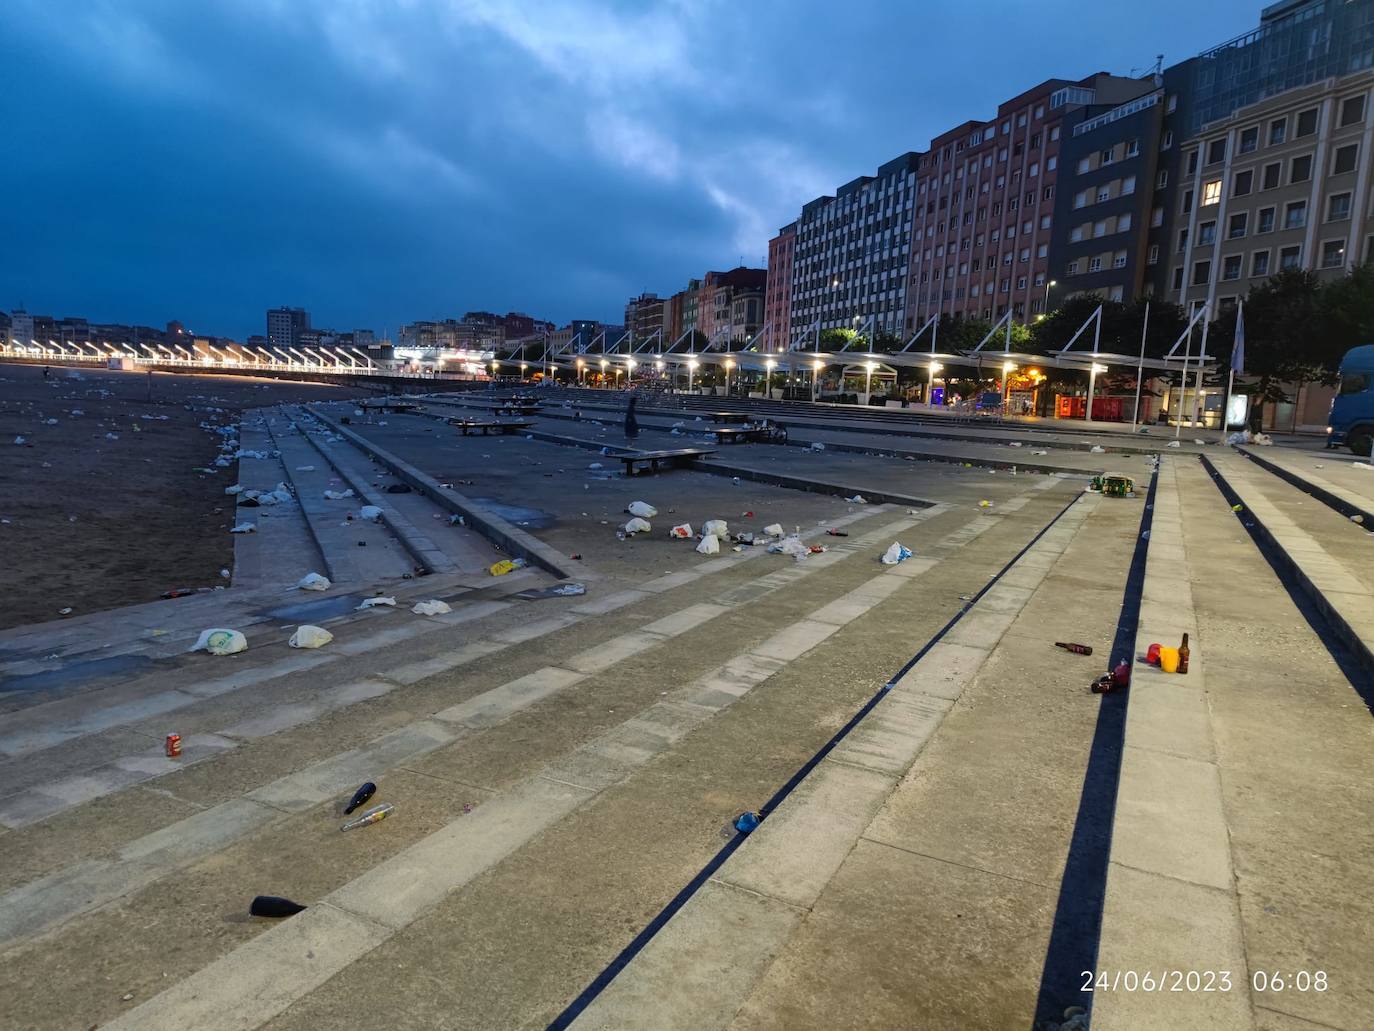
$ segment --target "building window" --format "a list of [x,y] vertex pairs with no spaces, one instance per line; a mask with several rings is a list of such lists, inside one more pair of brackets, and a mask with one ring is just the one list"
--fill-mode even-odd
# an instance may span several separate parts
[[1139,139],[1131,139],[1126,146],[1126,156],[1129,157],[1137,156],[1140,152]]
[[1280,271],[1289,271],[1299,269],[1301,263],[1300,261],[1301,247],[1296,245],[1294,246],[1285,247],[1280,250],[1280,258],[1279,267]]
[[1180,266],[1173,269],[1172,282],[1173,289],[1177,290],[1181,289],[1183,280],[1183,268]]
[[1345,243],[1343,239],[1323,241],[1321,264],[1322,269],[1339,268],[1345,264]]
[[1224,258],[1222,276],[1223,280],[1235,280],[1240,278],[1242,267],[1242,257],[1239,255],[1231,255]]
[[1097,192],[1096,199],[1098,203],[1104,202],[1111,199],[1110,186],[1100,186]]
[[1054,185],[1049,185],[1051,186],[1044,187],[1042,191],[1042,200],[1048,201],[1054,199],[1055,189]]
[[1256,251],[1252,256],[1251,273],[1251,277],[1260,277],[1267,276],[1269,271],[1270,251]]
[[1151,226],[1156,228],[1162,226],[1164,215],[1164,207],[1158,206],[1153,209],[1151,217]]
[[1160,189],[1167,188],[1169,179],[1167,170],[1162,170],[1158,173],[1157,180],[1157,188]]
[[1178,238],[1178,252],[1182,253],[1186,250],[1188,239],[1188,229],[1185,227],[1179,231]]
[[1136,176],[1128,176],[1122,181],[1121,190],[1121,195],[1128,195],[1135,193],[1136,183]]
[[1124,288],[1120,285],[1109,286],[1107,297],[1109,301],[1118,303],[1122,301],[1124,296]]
[[1190,189],[1184,192],[1182,199],[1182,213],[1186,214],[1192,211],[1194,192]]
[[1217,204],[1221,201],[1221,179],[1214,179],[1204,183],[1201,204],[1205,206]]
[[1276,188],[1279,186],[1281,174],[1281,163],[1275,162],[1264,167],[1262,175],[1262,189],[1267,190]]
[[1362,94],[1347,98],[1341,103],[1339,126],[1344,127],[1364,121],[1365,103],[1365,98]]
[[1091,273],[1101,271],[1101,257],[1092,257],[1089,262],[1088,271]]
[[1257,233],[1267,233],[1273,231],[1275,222],[1275,213],[1276,209],[1273,207],[1267,207],[1259,210],[1257,220]]
[[1040,229],[1046,229],[1050,228],[1051,220],[1051,216],[1048,214],[1041,216],[1040,223]]
[[1060,127],[1056,125],[1051,128],[1049,136],[1050,141],[1058,141],[1060,138]]
[[1357,162],[1358,144],[1352,144],[1339,147],[1335,150],[1332,169],[1332,174],[1342,174],[1355,171]]
[[1211,273],[1211,264],[1210,260],[1195,261],[1192,278],[1192,286],[1203,285],[1208,283]]
[[1050,156],[1046,158],[1045,167],[1047,172],[1056,170],[1057,166],[1057,156]]
[[1173,135],[1172,131],[1165,131],[1161,140],[1160,149],[1165,150],[1169,149],[1172,145],[1173,139]]
[[1334,194],[1328,198],[1327,222],[1346,220],[1350,217],[1351,203],[1351,193]]
[[1218,163],[1224,160],[1226,151],[1226,139],[1223,137],[1212,141],[1208,144],[1206,164],[1213,164]]
[[1037,258],[1046,258],[1048,253],[1048,243],[1042,243],[1037,246]]
[[1175,94],[1168,95],[1166,109],[1167,113],[1172,113],[1177,110],[1178,100],[1178,96]]
[[1016,287],[1019,291],[1027,287],[1027,277],[1023,276],[1017,278]]
[[1151,265],[1155,265],[1158,263],[1159,255],[1159,246],[1157,245],[1150,245],[1147,254],[1147,264]]
[[1251,126],[1241,132],[1239,139],[1238,151],[1243,154],[1252,152],[1257,149],[1258,143],[1258,126]]
[[1125,250],[1121,250],[1114,253],[1113,258],[1113,268],[1118,269],[1125,268],[1127,261],[1127,256]]
[[1198,151],[1192,151],[1187,155],[1186,164],[1186,174],[1190,176],[1194,174],[1197,170],[1198,164]]
[[1284,229],[1302,228],[1306,223],[1307,203],[1304,199],[1288,203],[1285,207],[1285,218]]
[[1078,261],[1070,261],[1066,267],[1066,276],[1072,276],[1078,273]]
[[1290,167],[1290,183],[1296,183],[1310,181],[1312,168],[1312,155],[1308,154],[1293,158]]
[[1294,137],[1299,138],[1314,134],[1317,130],[1318,109],[1314,108],[1298,113]]
[[1247,229],[1248,212],[1240,212],[1230,216],[1227,235],[1228,239],[1235,239],[1245,237]]
[[1124,213],[1118,217],[1117,228],[1117,232],[1122,232],[1127,231],[1131,228],[1132,222],[1132,215],[1129,213]]
[[1286,139],[1287,117],[1271,121],[1269,127],[1269,145],[1272,146],[1284,143]]
[[1201,247],[1214,244],[1216,240],[1216,221],[1208,221],[1199,224],[1198,243]]
[[1233,196],[1245,196],[1251,193],[1253,185],[1253,170],[1246,170],[1235,174],[1233,181]]
[[1034,117],[1038,120],[1043,118],[1045,109],[1043,105],[1037,105],[1034,111]]

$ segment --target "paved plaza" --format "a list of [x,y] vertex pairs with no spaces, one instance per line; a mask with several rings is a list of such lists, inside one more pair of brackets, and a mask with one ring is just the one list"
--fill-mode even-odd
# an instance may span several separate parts
[[[0,1028],[216,1029],[930,1029],[1083,1028],[1292,1030],[1370,1028],[1374,967],[1373,575],[1374,470],[1303,440],[1240,449],[1166,429],[989,424],[717,400],[744,421],[768,413],[787,428],[787,443],[716,444],[708,399],[646,401],[627,441],[622,394],[550,390],[517,433],[464,436],[454,420],[492,419],[492,393],[409,396],[403,405],[304,396],[242,411],[224,503],[255,532],[235,535],[229,587],[0,630]],[[707,450],[680,468],[627,478],[627,451]],[[348,797],[370,780],[387,819],[341,834]],[[238,629],[249,648],[228,657],[188,651],[204,629]],[[1145,663],[1150,644],[1177,645],[1186,632],[1192,652],[1186,677]],[[248,915],[255,895],[285,896],[307,908],[282,920]],[[1134,497],[1085,492],[1106,471],[1134,478]],[[316,651],[287,644],[301,624],[325,627],[334,639]],[[1130,687],[1094,694],[1092,681],[1124,662]],[[648,533],[623,534],[635,501],[656,508]],[[728,524],[716,554],[697,551],[707,520]],[[234,504],[281,483],[290,496],[276,504]],[[312,571],[332,581],[322,593],[295,588]],[[891,566],[879,560],[897,542],[912,554]],[[767,548],[795,536],[803,557]],[[1055,648],[1056,641],[1091,645],[1091,657]]]

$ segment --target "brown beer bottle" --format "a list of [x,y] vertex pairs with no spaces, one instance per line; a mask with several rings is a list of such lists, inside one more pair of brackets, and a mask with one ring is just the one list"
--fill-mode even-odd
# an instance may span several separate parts
[[1177,672],[1181,674],[1186,674],[1188,670],[1189,655],[1188,634],[1184,632],[1179,650],[1179,662]]

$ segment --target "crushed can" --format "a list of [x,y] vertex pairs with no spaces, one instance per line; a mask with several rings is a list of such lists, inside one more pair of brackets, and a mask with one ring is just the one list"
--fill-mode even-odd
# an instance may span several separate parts
[[182,740],[179,734],[171,733],[166,735],[165,744],[165,752],[167,757],[172,758],[179,758],[182,754]]

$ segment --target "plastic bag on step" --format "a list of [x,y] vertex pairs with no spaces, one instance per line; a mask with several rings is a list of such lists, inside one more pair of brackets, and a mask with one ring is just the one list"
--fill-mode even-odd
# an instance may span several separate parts
[[201,633],[192,651],[206,651],[214,655],[229,655],[247,650],[246,637],[239,631],[231,629],[211,628]]
[[394,607],[396,603],[395,597],[385,596],[375,596],[364,599],[361,604],[357,606],[357,610],[363,610],[381,606],[387,606]]
[[312,649],[320,647],[332,641],[334,634],[320,627],[307,624],[299,626],[288,642],[289,646],[293,648]]
[[329,589],[332,585],[331,581],[326,577],[315,572],[310,572],[296,584],[296,588],[304,590],[319,591],[324,591]]
[[451,607],[446,603],[440,600],[428,600],[419,602],[413,606],[411,611],[415,614],[429,616],[437,615],[447,613],[451,611]]
[[341,500],[353,497],[355,493],[350,487],[342,491],[324,490],[323,495],[326,500]]
[[637,533],[647,533],[651,531],[651,524],[643,518],[636,517],[629,520],[624,526],[623,531],[627,536],[631,536]]
[[774,523],[765,527],[763,533],[769,536],[780,537],[784,534],[783,528],[780,524]]
[[371,521],[376,522],[380,520],[382,515],[382,508],[375,506],[368,505],[360,507],[359,514],[360,518]]
[[706,534],[696,547],[696,551],[701,554],[712,555],[719,553],[719,538],[711,534]]
[[693,536],[692,525],[684,523],[673,527],[669,532],[671,537],[678,539],[689,539]]
[[727,538],[729,535],[726,521],[722,520],[707,520],[703,526],[702,530],[703,536],[713,536],[719,538]]
[[650,519],[658,514],[658,510],[654,507],[642,501],[635,501],[630,503],[627,510],[631,515],[646,519]]
[[898,542],[894,542],[883,555],[880,560],[883,565],[895,565],[911,557],[913,551]]

